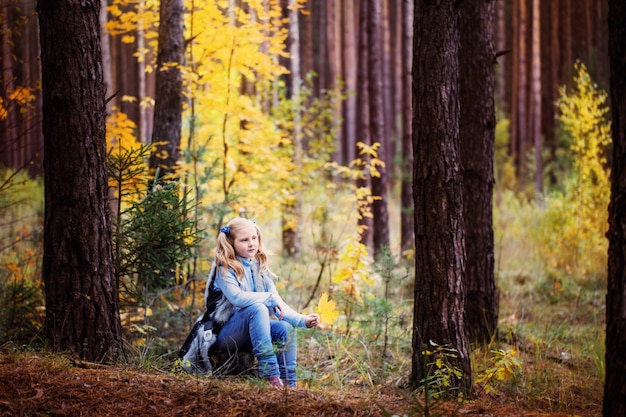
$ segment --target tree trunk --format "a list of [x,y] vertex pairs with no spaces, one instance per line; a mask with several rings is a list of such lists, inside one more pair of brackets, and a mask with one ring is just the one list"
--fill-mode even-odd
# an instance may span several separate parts
[[[555,133],[557,125],[557,121],[555,113],[555,102],[558,95],[558,68],[559,56],[558,33],[559,18],[558,9],[558,1],[552,1],[550,2],[541,2],[541,52],[541,128],[543,139],[543,147],[547,152],[547,158],[546,163],[550,163],[554,160],[558,146],[558,142]],[[546,178],[549,184],[555,183],[556,179],[551,172],[550,177]]]
[[516,73],[515,81],[512,87],[515,91],[514,116],[511,125],[515,139],[512,143],[512,154],[514,158],[516,173],[523,178],[526,173],[525,155],[528,149],[528,83],[528,70],[529,68],[527,60],[528,52],[527,42],[528,36],[528,21],[527,0],[518,0],[518,25],[515,29],[517,34],[514,48],[514,52],[517,58],[517,65],[514,65],[513,71]]
[[184,29],[183,22],[184,0],[162,0],[160,8],[160,18],[158,44],[156,84],[156,91],[152,140],[154,148],[150,158],[150,167],[153,171],[160,167],[159,177],[175,173],[180,152],[182,117],[182,76],[176,65],[183,64],[184,46]]
[[493,41],[493,21],[495,0],[465,0],[461,10],[461,48],[459,57],[460,75],[460,144],[463,173],[463,218],[465,226],[465,241],[467,258],[465,280],[467,289],[466,314],[466,327],[470,341],[485,344],[489,343],[497,332],[498,316],[498,301],[494,273],[494,252],[493,209],[492,205],[494,178],[495,113],[494,92],[495,60]]
[[[339,85],[343,71],[343,60],[341,57],[341,51],[342,39],[344,35],[341,29],[341,2],[337,1],[333,2],[329,2],[326,7],[327,21],[327,26],[326,30],[327,42],[329,75],[328,86],[328,91],[339,91]],[[339,100],[333,110],[333,116],[330,122],[332,131],[337,132],[336,141],[337,145],[332,157],[334,161],[340,162],[344,153],[341,125],[341,117],[343,110],[343,103]]]
[[107,1],[103,0],[100,9],[99,19],[101,30],[101,44],[103,68],[103,78],[105,86],[105,91],[106,99],[110,101],[107,102],[107,113],[110,113],[113,107],[113,101],[108,99],[114,95],[113,86],[112,63],[111,45],[110,36],[108,30],[104,29],[104,27],[108,20]]
[[541,56],[540,51],[541,45],[540,22],[540,9],[539,0],[532,0],[531,62],[530,69],[531,76],[530,83],[529,116],[529,128],[530,136],[535,152],[535,189],[539,194],[543,194],[543,164],[542,159],[541,98]]
[[343,58],[347,65],[343,65],[343,77],[345,88],[345,102],[343,107],[344,121],[342,124],[344,145],[343,146],[344,151],[341,163],[348,164],[356,158],[356,128],[357,122],[356,118],[357,110],[357,70],[357,50],[356,46],[358,38],[356,30],[358,20],[358,16],[355,9],[355,2],[358,0],[343,0],[342,14],[343,24]]
[[[371,144],[379,142],[381,146],[378,150],[378,158],[386,162],[386,153],[389,149],[388,142],[386,138],[383,80],[382,45],[382,13],[381,0],[367,0],[368,14],[367,34],[368,38],[368,87],[371,127]],[[378,167],[380,176],[372,176],[371,180],[372,186],[372,193],[376,198],[372,205],[373,223],[374,227],[373,234],[373,252],[377,256],[382,247],[389,247],[389,219],[387,205],[387,168],[389,164],[384,167]]]
[[603,417],[616,417],[626,415],[626,385],[625,381],[626,369],[626,312],[626,150],[626,28],[626,4],[621,0],[609,0],[609,20],[610,90],[612,118],[613,151],[611,177],[611,197],[609,207],[609,230],[607,236],[609,240],[608,259],[608,287],[606,311],[606,373],[604,390]]
[[[145,144],[148,142],[148,110],[146,106],[142,105],[147,98],[147,83],[146,64],[145,59],[137,61],[138,90],[138,94],[139,112],[138,116],[139,120],[137,124],[138,126],[138,138],[140,143]],[[145,23],[142,23],[143,18],[139,17],[141,23],[137,31],[137,50],[142,51],[146,48],[145,29]],[[143,11],[145,7],[145,1],[139,1],[139,10]]]
[[43,70],[43,122],[45,154],[45,209],[43,274],[46,297],[45,337],[55,351],[68,351],[77,356],[91,361],[110,360],[118,356],[122,349],[122,337],[118,305],[118,296],[113,268],[110,216],[107,203],[108,191],[106,163],[105,109],[105,88],[103,80],[98,1],[43,0],[38,2],[41,39],[41,62]]
[[[390,17],[387,30],[390,32],[390,54],[389,63],[391,80],[390,81],[391,94],[390,114],[387,131],[391,140],[391,145],[388,154],[389,163],[387,169],[389,173],[397,172],[394,161],[402,150],[402,142],[403,138],[402,129],[402,108],[403,96],[405,92],[403,88],[403,53],[402,49],[403,41],[403,19],[402,8],[405,0],[391,0],[389,3],[389,13]],[[392,190],[393,184],[393,180],[392,175],[388,175],[388,185]],[[407,87],[406,91],[410,95],[410,87]],[[411,18],[412,15],[408,15],[407,19]],[[410,54],[407,58],[410,63]]]
[[564,83],[571,85],[573,78],[573,66],[574,64],[572,54],[572,16],[572,6],[571,0],[558,0],[561,3],[559,20],[560,24],[559,36],[560,58],[560,83]]
[[[299,172],[302,167],[302,157],[303,151],[301,117],[300,110],[300,90],[302,86],[300,56],[299,12],[295,0],[289,0],[288,14],[289,30],[288,46],[290,55],[288,80],[290,93],[289,97],[295,102],[297,107],[294,113],[293,127],[294,153],[294,163]],[[289,185],[289,192],[293,198],[282,206],[282,229],[283,257],[299,259],[301,251],[301,240],[298,225],[301,215],[301,195],[300,190],[301,184],[293,186]]]
[[459,388],[467,397],[472,389],[469,349],[464,318],[466,296],[464,282],[466,257],[463,212],[463,188],[460,167],[459,132],[459,70],[458,55],[460,39],[458,2],[454,0],[437,1],[417,0],[415,6],[413,76],[414,120],[413,124],[415,227],[416,242],[414,298],[413,348],[411,381],[415,385],[429,375],[436,356],[422,353],[425,349],[433,349],[431,342],[456,351],[454,355],[439,357],[461,372],[461,378],[451,380],[452,387]]
[[505,50],[510,48],[510,44],[507,41],[506,8],[504,2],[497,1],[495,6],[496,8],[496,33],[495,37],[496,47],[496,53],[503,54],[497,59],[496,66],[496,103],[499,105],[503,112],[508,113],[509,107],[507,104],[507,94],[506,87],[507,85],[505,77],[506,72],[505,69],[510,59],[510,54],[505,52]]
[[[369,93],[368,58],[369,54],[368,45],[368,34],[367,30],[368,14],[367,0],[360,0],[359,13],[358,38],[357,91],[357,125],[356,130],[358,141],[369,145],[371,141],[370,118]],[[371,248],[373,240],[373,234],[371,229],[373,224],[370,217],[361,217],[358,222],[361,229],[361,243]],[[371,181],[369,177],[357,180],[357,187],[371,187]],[[360,155],[361,158],[368,159],[368,155]],[[356,155],[358,155],[359,150],[355,149]]]
[[402,127],[402,154],[401,177],[401,246],[402,250],[412,249],[414,244],[414,220],[412,172],[413,160],[412,133],[412,93],[411,88],[412,82],[413,22],[414,8],[412,0],[402,0],[402,7]]

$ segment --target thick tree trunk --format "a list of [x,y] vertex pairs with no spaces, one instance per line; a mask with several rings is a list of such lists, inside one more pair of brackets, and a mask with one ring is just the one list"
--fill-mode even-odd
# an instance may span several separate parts
[[461,379],[451,381],[452,386],[460,389],[466,396],[471,394],[471,373],[469,347],[464,320],[466,295],[464,281],[466,257],[463,212],[463,189],[460,165],[459,134],[459,68],[458,57],[460,38],[458,1],[452,0],[418,0],[415,5],[413,75],[414,119],[413,129],[414,165],[415,237],[416,242],[414,298],[413,348],[411,381],[416,385],[428,375],[428,367],[434,363],[435,355],[423,354],[424,349],[432,349],[431,342],[456,351],[454,355],[438,356],[462,373]]
[[182,91],[182,77],[180,71],[176,66],[183,63],[184,49],[184,29],[183,22],[184,4],[183,0],[162,0],[160,7],[160,16],[157,63],[155,108],[154,113],[154,128],[152,136],[152,141],[154,148],[150,158],[150,168],[154,170],[160,168],[159,177],[175,173],[180,153],[183,96]]
[[43,273],[46,297],[45,336],[54,350],[70,352],[79,357],[94,361],[113,359],[121,353],[122,338],[118,306],[118,296],[113,268],[110,218],[107,204],[108,190],[106,163],[105,119],[106,115],[98,14],[100,1],[41,0],[38,4],[40,26],[43,76],[43,120],[45,155],[45,211]]
[[626,4],[621,0],[609,0],[609,43],[611,83],[610,90],[612,117],[613,154],[611,176],[611,197],[609,209],[608,289],[606,311],[606,373],[604,393],[603,417],[616,417],[626,415],[626,385],[625,381],[626,369],[626,312],[626,106],[626,28]]
[[496,289],[494,273],[494,252],[493,209],[492,205],[494,178],[493,171],[495,132],[494,78],[495,64],[493,40],[493,21],[495,0],[467,0],[462,4],[461,17],[461,46],[459,61],[460,71],[460,143],[463,172],[463,218],[465,226],[465,241],[467,257],[465,280],[467,288],[466,315],[466,328],[471,342],[489,343],[496,332],[498,321],[498,297]]

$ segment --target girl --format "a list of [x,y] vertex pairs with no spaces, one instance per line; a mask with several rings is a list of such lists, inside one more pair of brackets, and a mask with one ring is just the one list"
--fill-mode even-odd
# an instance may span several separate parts
[[[253,221],[243,218],[235,218],[222,227],[218,235],[215,256],[217,271],[214,283],[215,288],[221,290],[230,303],[234,306],[234,313],[224,325],[217,336],[216,347],[223,351],[251,350],[258,361],[260,377],[265,378],[273,386],[283,386],[283,381],[290,386],[296,386],[296,372],[297,350],[295,327],[316,327],[319,323],[319,315],[315,314],[303,315],[296,312],[284,302],[278,293],[273,282],[273,273],[269,270],[268,258],[263,248],[261,230]],[[278,348],[274,351],[273,342]]]

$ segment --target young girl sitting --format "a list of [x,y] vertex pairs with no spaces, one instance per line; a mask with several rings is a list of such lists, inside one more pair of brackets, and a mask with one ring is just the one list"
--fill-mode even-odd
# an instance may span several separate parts
[[[220,289],[228,300],[234,307],[234,313],[224,325],[217,336],[216,347],[221,350],[230,352],[251,350],[258,361],[259,376],[275,386],[283,386],[283,382],[290,386],[296,386],[297,342],[294,327],[316,327],[319,323],[319,315],[315,314],[303,315],[296,312],[284,302],[278,293],[273,281],[274,274],[269,269],[268,257],[263,248],[261,230],[253,221],[243,218],[235,218],[222,227],[218,235],[215,256],[217,272],[213,287]],[[276,353],[273,344],[277,346]]]

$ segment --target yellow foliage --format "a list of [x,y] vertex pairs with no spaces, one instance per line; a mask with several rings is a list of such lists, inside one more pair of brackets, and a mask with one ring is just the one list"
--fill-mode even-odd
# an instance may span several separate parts
[[[135,138],[136,125],[128,116],[117,108],[113,108],[111,114],[108,116],[106,125],[107,129],[106,133],[107,141],[107,153],[121,157],[127,154],[130,150],[137,149],[142,145]],[[118,183],[115,178],[109,176],[109,185],[117,197],[121,191],[124,194],[129,195],[133,194],[130,190],[138,190],[143,188],[147,181],[147,177],[143,175],[137,175],[125,180],[123,184]],[[143,169],[147,172],[145,161],[141,161],[139,166],[133,168]],[[133,167],[127,167],[128,170]],[[127,203],[133,202],[129,200]]]
[[107,149],[130,149],[139,145],[138,144],[135,135],[136,125],[125,113],[121,112],[118,108],[114,108],[107,119]]
[[371,263],[368,248],[356,239],[352,239],[346,245],[339,257],[337,271],[333,278],[333,282],[338,284],[345,295],[355,302],[359,302],[362,296],[363,290],[373,284],[374,281],[369,272],[368,267]]
[[33,89],[21,86],[17,86],[17,87],[10,89],[6,92],[7,102],[0,96],[0,120],[4,120],[7,118],[10,107],[15,106],[21,113],[31,109],[35,99],[35,94],[33,93]]
[[[288,72],[279,62],[279,57],[286,57],[287,23],[282,16],[281,2],[277,0],[252,0],[237,2],[211,0],[200,2],[186,1],[185,26],[186,54],[184,63],[173,63],[181,72],[185,97],[194,105],[184,108],[183,140],[181,146],[180,174],[197,193],[196,200],[200,207],[226,206],[229,212],[245,210],[248,216],[262,220],[262,216],[273,214],[284,204],[290,203],[303,188],[310,168],[304,169],[296,163],[294,155],[293,124],[287,119],[278,120],[267,111],[282,104],[275,101],[281,75]],[[141,34],[146,41],[145,48],[136,51],[135,58],[145,64],[146,72],[152,72],[156,65],[158,32],[159,2],[155,0],[115,0],[108,8],[111,19],[105,26],[112,35],[135,39]],[[151,98],[142,99],[141,107],[149,106]],[[300,0],[293,7],[300,10],[305,1]],[[371,166],[375,175],[377,165],[375,161]],[[246,92],[247,86],[251,86],[254,92]],[[137,100],[125,96],[123,100]]]
[[561,97],[558,102],[560,113],[559,118],[565,131],[572,137],[571,150],[573,155],[574,175],[566,181],[563,193],[556,193],[546,198],[546,209],[542,227],[536,233],[545,244],[543,253],[550,271],[560,271],[578,278],[604,278],[608,243],[604,236],[608,227],[607,209],[609,201],[610,175],[606,156],[610,142],[610,124],[606,117],[609,109],[606,104],[606,94],[593,83],[584,65],[579,63],[576,66],[575,85],[573,91],[569,91],[563,86],[560,90]]
[[334,300],[330,300],[327,292],[323,292],[320,297],[316,311],[320,316],[320,320],[328,325],[332,325],[338,317],[339,313],[336,309],[336,304]]

